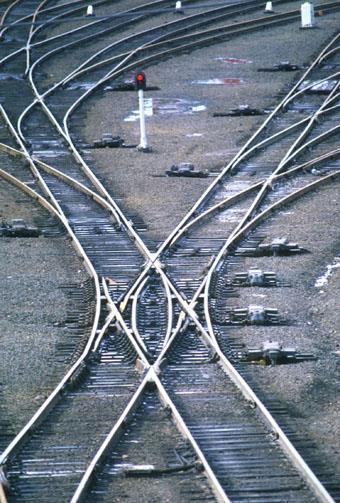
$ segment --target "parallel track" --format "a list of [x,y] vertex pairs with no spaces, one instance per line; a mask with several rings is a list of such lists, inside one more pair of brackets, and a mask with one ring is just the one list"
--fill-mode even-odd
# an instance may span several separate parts
[[[85,99],[107,82],[113,82],[138,65],[149,64],[161,57],[231,35],[230,29],[219,28],[185,37],[155,32],[143,32],[129,52],[116,55],[102,63],[90,67],[91,57],[50,89],[38,91],[35,73],[37,64],[44,53],[34,53],[34,47],[44,46],[46,41],[32,42],[38,30],[29,30],[26,46],[15,48],[0,63],[19,78],[17,63],[23,65],[35,97],[23,80],[23,100],[18,107],[1,107],[2,115],[21,150],[21,154],[11,146],[2,145],[1,149],[25,157],[52,205],[17,180],[2,172],[2,176],[33,196],[60,219],[71,236],[78,252],[84,257],[96,285],[97,308],[90,337],[81,357],[32,420],[13,441],[0,458],[8,468],[9,478],[18,499],[50,501],[51,490],[58,501],[67,500],[74,491],[73,502],[85,497],[95,468],[101,464],[112,444],[117,441],[128,418],[137,410],[151,383],[159,398],[191,445],[195,468],[201,467],[218,499],[226,501],[252,497],[257,493],[257,501],[273,501],[272,495],[277,493],[280,501],[292,497],[294,501],[312,501],[312,492],[322,501],[334,501],[301,458],[271,415],[220,349],[210,315],[210,292],[215,271],[227,257],[228,250],[277,207],[340,174],[335,164],[329,167],[329,159],[337,158],[339,151],[330,147],[338,130],[338,88],[334,87],[326,98],[315,102],[299,123],[293,121],[278,126],[278,133],[268,138],[261,136],[266,125],[290,102],[305,95],[297,89],[301,82],[318,71],[324,79],[338,79],[338,72],[329,75],[316,67],[327,54],[336,59],[339,36],[333,40],[246,145],[213,183],[155,255],[141,238],[142,226],[133,225],[134,215],[126,215],[105,189],[80,153],[69,131],[69,118]],[[285,137],[292,130],[298,134],[290,149],[280,145],[274,171],[269,165],[267,174],[240,190],[238,178],[227,194],[223,185],[231,172],[242,171],[242,161],[261,148]],[[85,94],[74,93],[60,106],[59,94],[72,81],[78,82],[89,71],[95,83]],[[85,398],[93,403],[99,398],[101,410],[108,410],[90,445],[86,440],[96,419],[95,408],[86,406]],[[236,227],[219,229],[220,221],[228,215],[229,208],[243,215]],[[64,436],[54,433],[49,424],[51,407]],[[197,29],[198,15],[177,24],[186,24],[178,30]],[[51,474],[57,465],[64,481],[56,491]],[[319,166],[322,178],[314,183],[306,170],[312,166]],[[237,32],[263,26],[262,19],[232,29]],[[81,417],[85,413],[87,417],[79,431],[72,429],[72,417]],[[46,53],[48,57],[83,41],[79,39]],[[200,409],[211,409],[211,420],[204,424],[200,422]],[[308,146],[321,145],[313,159],[303,156]],[[46,9],[43,1],[33,14],[28,15],[34,22]],[[236,416],[222,422],[230,409],[229,399],[234,403]],[[112,396],[121,396],[115,410],[116,418],[111,417]],[[269,22],[285,22],[298,14],[288,13]],[[226,397],[219,410],[212,407],[211,400]],[[204,300],[204,317],[196,305],[199,298]],[[236,444],[230,459],[225,457],[231,442]],[[212,394],[216,385],[221,386],[221,391],[215,398]],[[292,168],[290,163],[297,158],[302,166]],[[106,435],[106,441],[95,455],[101,438]],[[315,118],[322,118],[321,127],[314,127]],[[207,365],[210,383],[202,376]],[[134,369],[135,363],[144,376],[140,378]],[[64,37],[71,37],[79,31],[70,30]],[[109,51],[109,47],[98,52],[97,58]],[[106,478],[105,491],[110,498],[110,489]],[[98,492],[94,485],[94,492],[89,494],[89,502]],[[248,455],[243,459],[244,445],[248,445]],[[11,16],[10,9],[4,17],[8,24]],[[257,406],[257,414],[252,411],[249,403]],[[61,450],[50,456],[60,442]],[[338,3],[329,4],[329,9],[338,8]],[[104,304],[99,319],[100,303],[104,298]],[[174,46],[163,51],[163,43]],[[193,393],[193,401],[182,398]],[[67,436],[77,443],[69,446]],[[134,396],[128,404],[129,394],[134,391]],[[245,483],[244,472],[251,473]],[[103,36],[103,31],[88,37]],[[192,265],[188,271],[186,256]],[[79,485],[79,473],[85,473]],[[274,182],[279,190],[272,192]],[[216,9],[211,22],[216,22]],[[264,463],[258,466],[261,455]],[[99,291],[98,275],[102,283]],[[76,464],[73,453],[77,449]],[[10,459],[17,450],[17,458]],[[46,469],[49,462],[53,470]]]

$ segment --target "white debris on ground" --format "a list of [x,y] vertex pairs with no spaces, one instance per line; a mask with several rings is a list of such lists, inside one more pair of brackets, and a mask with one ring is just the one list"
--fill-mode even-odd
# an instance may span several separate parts
[[316,288],[320,288],[326,285],[327,284],[329,279],[332,274],[334,269],[336,269],[340,267],[340,263],[336,258],[334,263],[330,265],[327,265],[326,271],[322,276],[318,277],[314,285]]

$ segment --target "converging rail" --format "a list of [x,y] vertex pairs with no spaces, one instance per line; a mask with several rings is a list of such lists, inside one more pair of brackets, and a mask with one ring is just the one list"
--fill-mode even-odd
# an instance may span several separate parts
[[[333,37],[301,75],[258,129],[216,177],[163,243],[153,252],[141,221],[110,194],[89,152],[74,133],[73,126],[84,105],[95,101],[106,83],[118,88],[132,71],[230,37],[296,20],[301,14],[278,1],[285,12],[258,17],[259,2],[252,0],[209,7],[193,0],[186,5],[197,12],[173,20],[173,2],[158,0],[122,10],[106,0],[93,2],[99,17],[85,19],[82,2],[54,4],[48,0],[26,3],[16,0],[5,9],[0,23],[0,44],[7,45],[0,67],[13,81],[10,88],[6,79],[0,79],[1,117],[12,139],[0,143],[1,152],[28,166],[37,190],[14,174],[0,168],[0,177],[28,195],[60,221],[95,285],[96,305],[91,331],[81,355],[35,414],[0,455],[0,501],[95,501],[98,497],[108,501],[125,496],[124,477],[148,492],[148,478],[156,476],[166,491],[169,481],[178,500],[258,501],[334,502],[338,486],[312,470],[268,405],[266,396],[260,397],[235,354],[235,345],[228,343],[228,327],[234,323],[261,323],[268,312],[223,308],[234,292],[235,280],[228,268],[249,238],[259,245],[253,231],[266,223],[269,216],[308,193],[339,179],[339,149],[335,144],[340,131],[339,34]],[[153,435],[161,445],[152,464],[143,463],[144,456]],[[65,75],[54,66],[60,53],[71,60]],[[339,2],[324,2],[318,6],[325,14],[339,10]],[[260,174],[244,179],[250,161],[263,167]],[[61,22],[67,27],[49,36],[47,30]],[[45,68],[56,70],[56,79],[42,76]],[[275,309],[269,313],[270,323],[280,323]],[[315,93],[315,83],[327,84],[323,93]],[[228,269],[227,285],[220,286]],[[238,22],[224,24],[235,16]],[[272,272],[268,281],[277,281]]]

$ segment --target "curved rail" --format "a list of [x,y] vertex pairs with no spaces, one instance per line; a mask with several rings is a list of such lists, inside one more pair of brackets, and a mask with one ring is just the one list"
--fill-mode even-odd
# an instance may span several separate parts
[[82,353],[63,378],[25,426],[15,437],[0,456],[0,466],[5,464],[8,457],[14,453],[20,446],[30,431],[38,425],[58,400],[66,384],[74,374],[87,357],[96,338],[101,306],[101,299],[99,282],[97,274],[79,242],[70,227],[66,218],[61,214],[49,203],[37,193],[11,175],[0,169],[0,176],[20,189],[45,207],[54,216],[61,222],[72,239],[72,243],[78,254],[82,259],[86,268],[93,279],[95,284],[96,300],[96,308],[90,336]]
[[[197,315],[192,307],[192,303],[189,304],[185,301],[179,299],[180,295],[175,288],[169,281],[167,278],[164,281],[165,288],[167,288],[171,298],[171,292],[181,304],[184,310],[189,316],[193,318],[201,333],[206,343],[211,346],[219,357],[222,366],[242,390],[243,393],[249,401],[257,405],[261,413],[276,434],[279,435],[279,440],[283,443],[284,449],[286,449],[290,456],[294,461],[299,470],[304,473],[304,475],[308,482],[313,488],[315,492],[323,498],[322,501],[334,501],[326,498],[329,497],[328,493],[323,492],[323,486],[320,487],[317,480],[313,480],[313,474],[309,472],[304,465],[300,458],[296,456],[296,452],[292,446],[288,443],[286,438],[276,423],[255,395],[249,387],[238,374],[230,363],[220,351],[213,334],[213,328],[211,325],[211,331],[208,329],[208,334],[199,321]],[[129,332],[131,337],[131,342],[134,341],[135,348],[144,364],[144,369],[148,368],[147,363],[141,350],[134,340],[135,333],[133,337],[129,330],[124,323],[119,311],[110,298],[105,280],[103,283],[103,288],[110,308],[113,304],[112,310],[105,324],[108,327],[112,320],[117,319],[119,323],[127,334],[128,336]],[[174,339],[178,334],[180,330],[180,325],[177,323],[177,328],[172,334],[168,333],[168,339],[159,358],[154,366],[147,370],[147,375],[149,375],[149,379],[155,383],[159,393],[163,393],[162,389],[162,385],[157,375],[157,373],[161,372],[160,364],[161,360],[166,354]],[[284,204],[294,197],[297,197],[297,193],[300,192],[310,190],[318,184],[323,182],[331,178],[339,175],[339,171],[330,175],[310,184],[297,192],[286,197],[272,205],[271,209],[276,209],[280,204]],[[163,278],[165,276],[158,259],[160,255],[160,249],[156,254],[152,254],[147,250],[145,246],[142,246],[144,252],[149,261],[146,267],[151,267],[153,263],[157,271]],[[211,275],[218,265],[218,257],[216,257],[213,265],[209,272],[207,279],[205,279],[205,292],[209,293],[209,287]],[[267,209],[260,215],[259,215],[245,226],[242,231],[246,232],[250,227],[250,223],[255,226],[260,216],[264,218],[269,214],[269,209]],[[175,417],[178,417],[178,422],[182,419],[176,415],[176,411],[169,397],[163,395],[165,403],[167,403],[171,409]],[[107,198],[107,194],[104,192],[102,197],[95,195],[99,198],[114,208],[113,201]],[[67,117],[65,122],[64,120],[64,127],[63,136],[71,140],[67,126]],[[127,219],[120,212],[118,207],[116,213],[117,218],[121,218],[124,222],[126,226],[125,220]],[[219,257],[221,259],[228,248],[223,247],[223,253],[220,252]],[[232,235],[232,239],[240,237],[240,231]],[[93,341],[95,346],[98,347],[99,341],[98,333],[97,338]],[[206,319],[210,321],[209,314],[209,306],[207,306]],[[137,235],[132,227],[128,229],[132,235]],[[58,213],[60,218],[63,219],[63,216],[55,208],[54,211]],[[260,182],[262,186],[268,184],[268,180],[264,182]],[[208,297],[207,293],[206,293],[204,299],[206,310],[206,300]],[[209,473],[209,465],[205,465],[206,472]],[[276,171],[275,176],[272,174],[272,179],[279,176]],[[107,446],[112,442],[109,438],[106,445]],[[256,189],[252,187],[246,190],[249,191]],[[31,160],[33,164],[39,162],[35,160]],[[102,337],[104,333],[103,329],[99,337]],[[298,149],[292,149],[296,154]],[[185,225],[189,225],[187,220],[185,220]],[[98,460],[103,456],[100,453]],[[40,160],[39,165],[44,165]],[[34,87],[33,76],[32,78],[32,83]],[[224,492],[221,497],[225,497]],[[102,453],[106,450],[105,446]],[[92,471],[89,476],[90,478],[92,475]],[[189,218],[193,216],[192,212]],[[222,501],[228,501],[226,498]],[[190,432],[186,432],[186,434],[190,434]],[[195,217],[196,222],[198,217]],[[112,436],[115,436],[115,431]],[[129,222],[126,223],[130,226]],[[108,78],[112,78],[112,74],[111,76]],[[37,91],[39,101],[39,95]],[[288,156],[286,160],[288,162]],[[296,169],[294,167],[292,171]],[[211,212],[211,209],[207,211]],[[48,112],[52,115],[50,111]],[[97,189],[99,188],[95,185]],[[27,150],[26,152],[28,156]],[[185,423],[184,426],[186,428]]]

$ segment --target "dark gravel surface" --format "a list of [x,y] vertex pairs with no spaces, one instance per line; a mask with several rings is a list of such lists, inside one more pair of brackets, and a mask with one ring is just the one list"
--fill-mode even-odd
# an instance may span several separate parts
[[[299,30],[299,21],[276,28],[269,28],[186,54],[147,68],[148,83],[161,89],[145,94],[154,99],[154,116],[147,118],[148,134],[153,153],[143,154],[133,149],[92,151],[97,171],[113,195],[121,198],[122,207],[142,217],[148,225],[148,236],[155,241],[163,241],[213,179],[169,179],[163,174],[173,163],[190,162],[199,168],[215,173],[222,169],[261,122],[264,117],[213,117],[214,112],[224,112],[244,104],[263,109],[274,107],[279,95],[300,73],[257,73],[258,67],[274,65],[284,60],[300,65],[309,62],[339,25],[339,12],[318,18],[316,30]],[[256,378],[260,373],[263,389],[268,392],[269,382],[272,392],[296,414],[296,428],[301,431],[305,428],[316,443],[320,453],[331,466],[339,467],[338,369],[339,353],[337,307],[339,269],[335,269],[328,283],[321,289],[314,286],[315,280],[326,271],[327,264],[333,264],[337,251],[337,236],[334,229],[335,201],[335,185],[329,185],[289,207],[294,213],[294,225],[286,218],[279,217],[281,232],[310,250],[311,254],[287,260],[275,259],[275,269],[293,284],[284,300],[276,290],[266,297],[246,297],[263,293],[254,291],[237,300],[243,302],[281,304],[280,312],[294,323],[288,326],[275,328],[274,338],[288,345],[296,345],[299,349],[313,352],[319,357],[318,361],[289,367],[252,369]],[[56,345],[66,334],[62,326],[67,310],[67,300],[59,286],[69,282],[81,285],[87,276],[65,237],[28,239],[0,239],[2,314],[0,323],[1,341],[1,415],[9,420],[11,433],[16,432],[38,407],[59,376],[65,372],[67,363],[58,363],[55,367]],[[124,121],[137,107],[136,92],[116,93],[106,91],[99,98],[91,98],[86,106],[86,126],[81,133],[83,141],[92,142],[106,132],[123,137],[128,144],[139,142],[138,121]],[[34,225],[36,215],[43,217],[46,212],[0,180],[0,215],[2,219],[23,218]],[[251,345],[273,336],[268,329],[243,329],[244,339]],[[241,79],[240,83],[225,85],[198,85],[192,81],[214,78]],[[54,80],[68,70],[67,62],[48,77]],[[277,220],[268,227],[268,235],[277,236]],[[225,57],[245,60],[239,64],[223,61]],[[158,455],[155,442],[155,460]]]
[[[312,439],[327,465],[333,468],[335,474],[340,472],[340,464],[339,453],[340,449],[338,432],[340,427],[339,411],[340,399],[338,384],[340,376],[339,329],[338,301],[339,297],[339,269],[335,268],[323,286],[315,287],[316,281],[325,275],[328,265],[339,263],[339,238],[337,226],[334,225],[334,210],[339,204],[339,183],[332,182],[305,196],[303,200],[292,203],[258,229],[266,235],[265,242],[284,235],[307,250],[311,253],[291,257],[249,258],[244,260],[243,270],[251,268],[275,271],[280,280],[289,283],[291,287],[275,288],[238,288],[239,298],[229,300],[230,305],[243,307],[251,304],[277,308],[284,321],[283,326],[245,326],[232,331],[249,347],[258,347],[266,340],[278,341],[285,347],[295,347],[300,353],[312,353],[318,358],[317,362],[310,362],[272,367],[254,366],[251,373],[269,399],[281,401],[287,408],[300,436]],[[312,215],[312,222],[307,226],[308,215]]]
[[[164,176],[165,170],[175,163],[190,162],[199,168],[217,172],[231,159],[238,149],[262,121],[264,117],[229,118],[212,116],[214,112],[224,112],[243,104],[262,109],[271,109],[278,101],[280,92],[287,89],[300,73],[259,73],[256,69],[288,60],[294,64],[303,65],[310,61],[335,29],[340,15],[318,18],[318,30],[299,30],[297,23],[278,28],[268,29],[171,59],[147,69],[148,83],[160,87],[160,91],[146,92],[157,103],[153,116],[147,119],[148,138],[153,150],[151,154],[142,154],[133,150],[94,150],[93,155],[101,175],[113,194],[123,198],[122,206],[142,216],[147,224],[150,237],[156,241],[163,240],[209,184],[211,179],[170,179]],[[334,467],[334,473],[339,473],[338,412],[339,405],[338,368],[339,363],[337,301],[339,297],[336,282],[338,270],[334,271],[331,280],[323,290],[314,287],[315,281],[335,259],[338,235],[334,223],[337,184],[333,184],[295,204],[293,225],[290,216],[291,209],[280,216],[280,233],[308,248],[313,253],[292,259],[266,259],[263,268],[276,270],[295,285],[288,290],[271,292],[265,297],[256,297],[264,291],[253,292],[251,299],[241,297],[237,301],[243,304],[268,304],[279,309],[280,313],[291,322],[288,326],[269,328],[243,328],[245,342],[253,346],[270,338],[318,356],[318,361],[274,368],[253,368],[254,378],[259,379],[265,393],[282,401],[296,418],[296,430],[314,441],[326,464]],[[87,125],[84,131],[86,141],[92,142],[106,132],[121,136],[128,143],[138,143],[138,122],[124,122],[136,107],[135,93],[119,93],[106,92],[94,104],[88,103]],[[161,107],[169,103],[173,109],[178,99],[187,100],[193,105],[204,105],[207,110],[185,113],[166,113]],[[243,79],[241,85],[193,85],[193,80],[230,77]],[[241,64],[228,64],[216,58],[239,58],[250,62]],[[273,224],[272,237],[277,237],[278,227]],[[130,179],[135,180],[134,191],[130,189]]]
[[[143,501],[154,502],[158,501],[175,503],[185,501],[215,501],[204,475],[199,473],[195,467],[196,456],[193,450],[184,440],[173,423],[156,394],[147,392],[137,414],[127,428],[121,441],[108,458],[87,499],[89,503],[95,499],[105,502],[138,501],[136,494],[142,495]],[[181,456],[186,462],[189,469],[179,470]],[[152,475],[143,475],[143,470],[150,470]]]
[[[0,318],[1,348],[1,416],[10,422],[10,434],[17,432],[31,416],[67,370],[68,364],[62,362],[56,346],[67,337],[67,330],[64,325],[69,306],[62,285],[69,285],[71,281],[80,288],[88,276],[69,243],[64,236],[50,238],[41,236],[37,238],[10,238],[0,237],[1,287],[1,314]],[[27,224],[34,226],[49,219],[49,214],[17,189],[0,179],[0,219],[6,221],[15,218],[23,218]]]
[[[340,15],[336,14],[318,19],[319,30],[300,30],[298,21],[276,28],[269,28],[202,49],[152,66],[147,69],[147,78],[150,85],[159,87],[160,91],[145,92],[146,96],[155,99],[155,114],[147,119],[148,140],[154,152],[145,155],[133,149],[103,149],[91,151],[105,184],[114,195],[123,197],[122,206],[139,214],[148,225],[150,238],[163,241],[210,183],[212,178],[199,179],[167,178],[164,173],[173,164],[189,162],[201,169],[207,169],[215,173],[224,167],[254,130],[262,123],[264,117],[213,117],[214,112],[226,112],[233,108],[247,104],[252,107],[267,109],[278,104],[277,94],[297,78],[300,72],[286,73],[263,73],[256,70],[261,67],[273,65],[288,59],[291,63],[301,65],[308,62],[337,27]],[[100,99],[91,98],[82,110],[88,110],[83,139],[91,143],[106,132],[121,136],[127,144],[139,144],[139,123],[123,121],[138,107],[136,92],[105,92]],[[218,85],[198,85],[191,82],[215,78],[241,78],[242,84]],[[237,58],[250,62],[241,64],[227,63],[215,58]],[[207,110],[192,112],[192,106],[204,106]],[[176,106],[186,108],[186,113],[176,113]],[[130,187],[132,178],[135,182],[133,192]]]

